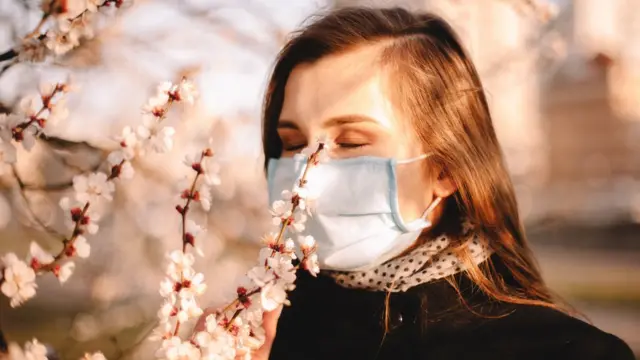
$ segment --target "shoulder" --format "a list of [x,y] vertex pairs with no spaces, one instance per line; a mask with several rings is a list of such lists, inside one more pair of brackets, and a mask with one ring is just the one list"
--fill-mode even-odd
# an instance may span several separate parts
[[556,359],[611,360],[635,360],[634,354],[626,343],[616,336],[601,330],[585,321],[551,308],[541,306],[525,305],[516,305],[505,316],[485,320],[478,329],[488,337],[484,340],[493,343],[490,339],[499,338],[503,347],[505,340],[514,352],[537,352],[547,358]]

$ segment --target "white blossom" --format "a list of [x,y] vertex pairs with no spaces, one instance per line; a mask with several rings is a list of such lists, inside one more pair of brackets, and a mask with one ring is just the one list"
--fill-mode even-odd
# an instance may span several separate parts
[[276,242],[278,234],[274,232],[270,232],[262,236],[260,241],[261,243],[262,244],[268,247],[269,247],[273,246]]
[[206,185],[202,185],[199,190],[199,201],[201,206],[204,211],[209,211],[211,208],[211,202],[212,198],[211,189],[210,187]]
[[72,229],[77,225],[73,220],[71,216],[72,211],[80,211],[85,205],[74,199],[67,197],[62,197],[59,201],[60,208],[64,210],[67,214],[64,221],[67,228]]
[[196,347],[189,341],[183,341],[180,337],[176,336],[171,336],[173,337],[163,340],[161,347],[157,353],[156,356],[170,360],[183,360],[200,359],[201,355],[200,350]]
[[129,163],[128,161],[123,163],[120,169],[120,173],[119,178],[124,179],[131,179],[135,176],[135,172],[130,162]]
[[119,149],[109,153],[108,157],[107,155],[107,160],[112,166],[117,165],[126,160],[125,156],[125,152],[121,149]]
[[313,253],[308,255],[304,258],[302,263],[304,268],[312,274],[310,275],[316,276],[320,271],[317,254]]
[[[334,146],[333,142],[329,138],[327,135],[321,136],[314,142],[307,147],[303,149],[300,153],[308,158],[318,151],[315,161],[312,165],[314,166],[319,164],[328,162],[331,159],[330,154]],[[320,144],[323,144],[323,150],[318,152],[319,150]]]
[[82,258],[86,258],[89,257],[90,253],[90,246],[87,241],[87,240],[84,236],[78,235],[75,240],[73,244],[73,246],[78,257]]
[[119,163],[123,160],[131,160],[135,155],[135,150],[139,147],[140,143],[138,138],[138,134],[129,126],[123,128],[121,135],[115,137],[115,139],[121,147],[120,151],[122,151],[121,158],[116,161],[115,156],[111,163],[115,165]]
[[209,315],[206,320],[206,326],[207,332],[200,332],[207,335],[196,334],[196,341],[203,349],[203,355],[208,359],[227,359],[231,360],[236,358],[235,340],[233,336],[221,326],[217,322],[214,315]]
[[198,156],[191,154],[187,154],[184,159],[183,162],[184,164],[190,168],[191,168],[199,163],[200,161]]
[[194,340],[198,346],[202,347],[206,347],[211,343],[212,339],[212,335],[209,333],[205,331],[201,331],[197,333],[196,333],[194,337]]
[[182,274],[185,270],[190,269],[195,261],[195,259],[193,255],[189,253],[184,253],[179,250],[175,250],[169,254],[170,263],[167,268],[167,275],[175,281],[180,281]]
[[305,223],[307,219],[307,217],[305,213],[298,212],[294,214],[292,221],[291,220],[289,224],[293,229],[293,230],[299,233],[305,230]]
[[[174,291],[175,284],[175,280],[173,280],[174,276],[171,277],[173,278],[167,278],[163,279],[160,285],[160,292],[161,296],[166,297],[173,293]],[[179,275],[175,276],[179,278]]]
[[221,184],[220,171],[220,165],[215,161],[214,161],[212,157],[205,157],[202,162],[202,167],[204,174],[204,179],[205,183],[209,186],[216,186]]
[[161,127],[157,117],[148,114],[143,117],[143,124],[138,127],[137,132],[139,138],[153,150],[159,153],[164,153],[172,149],[173,145],[173,137],[175,133],[175,129],[169,126]]
[[309,235],[305,235],[307,236],[300,236],[298,237],[298,241],[300,246],[303,251],[308,251],[315,248],[316,246],[316,242],[313,236]]
[[32,241],[30,244],[30,248],[28,262],[34,267],[34,262],[38,265],[43,265],[48,264],[54,261],[54,257],[48,252],[44,250],[40,247],[38,243]]
[[290,215],[291,211],[290,206],[290,204],[282,200],[277,200],[273,202],[272,207],[272,212],[273,216],[281,217],[285,217]]
[[202,295],[205,291],[207,287],[204,281],[204,275],[201,273],[197,273],[192,269],[186,269],[183,273],[184,280],[189,282],[189,286],[185,286],[180,290],[179,295],[182,298],[193,297]]
[[18,259],[14,253],[8,253],[3,256],[2,261],[4,267],[2,284],[0,286],[0,291],[10,299],[10,307],[17,307],[34,296],[36,292],[37,285],[35,279],[36,274],[32,268],[24,262]]
[[188,219],[185,223],[186,227],[185,228],[186,235],[187,237],[191,237],[193,241],[192,245],[197,254],[201,256],[205,256],[201,249],[197,246],[196,247],[196,242],[195,240],[199,234],[205,231],[203,227],[199,226],[196,222],[190,219]]
[[181,100],[189,104],[193,104],[195,99],[198,95],[197,91],[193,83],[187,80],[182,80],[180,84],[177,89]]
[[8,359],[13,360],[47,360],[47,348],[36,339],[35,338],[30,341],[26,342],[24,346],[24,350],[18,345],[14,343],[9,344],[8,350]]
[[287,283],[292,283],[296,280],[295,269],[291,261],[291,257],[280,253],[277,253],[267,259],[267,264],[279,278]]
[[78,37],[76,31],[69,33],[64,33],[60,31],[53,30],[47,32],[44,42],[45,46],[55,55],[61,55],[66,53],[78,45],[77,39]]
[[107,175],[99,172],[86,175],[76,175],[73,179],[73,186],[76,193],[76,200],[82,203],[91,203],[98,202],[101,198],[109,201],[113,200],[112,194],[115,189],[115,185],[109,181]]
[[29,151],[32,150],[36,143],[36,138],[37,130],[35,126],[36,125],[31,125],[21,130],[20,135],[21,133],[21,138],[20,142],[25,150]]
[[166,339],[172,336],[172,325],[170,322],[166,321],[162,321],[162,319],[161,318],[160,324],[154,329],[152,333],[149,337],[149,340],[153,341],[157,341]]
[[97,233],[99,229],[99,226],[97,222],[98,221],[100,217],[97,213],[90,211],[88,211],[86,215],[86,224],[84,224],[84,228],[88,233],[93,235]]
[[186,232],[192,235],[194,236],[192,237],[196,237],[201,234],[200,233],[204,231],[204,228],[196,223],[196,222],[190,219],[186,221]]
[[130,179],[134,177],[135,171],[132,166],[128,159],[132,158],[132,155],[129,155],[129,151],[125,148],[121,148],[112,152],[108,155],[107,160],[112,166],[120,166],[120,172],[117,178],[124,179]]
[[283,190],[281,194],[281,198],[286,202],[292,202],[292,201],[296,195],[298,200],[297,208],[301,210],[305,210],[307,206],[306,201],[308,193],[307,189],[303,187],[296,186],[293,192],[288,190]]
[[263,287],[269,282],[273,281],[275,278],[275,274],[271,269],[267,268],[263,265],[255,266],[247,272],[247,277],[254,283],[259,287]]
[[180,306],[179,310],[177,314],[177,317],[180,322],[185,322],[191,319],[196,318],[202,315],[203,311],[198,305],[193,297],[184,297],[179,300]]
[[57,276],[61,284],[64,284],[70,277],[75,269],[75,264],[73,261],[69,261],[60,267],[59,272],[58,270]]
[[282,224],[284,220],[290,217],[292,213],[291,212],[291,204],[282,200],[277,200],[273,202],[271,212],[273,217],[272,220],[273,225],[278,226]]
[[295,250],[295,242],[291,239],[289,238],[284,241],[284,244],[283,253],[290,257],[292,259],[296,259]]
[[150,136],[149,141],[151,148],[157,152],[162,153],[169,151],[173,148],[173,137],[175,133],[175,128],[167,126],[162,128],[154,134]]
[[261,303],[265,311],[272,311],[282,304],[288,303],[287,296],[284,283],[279,281],[278,281],[268,283],[261,289],[260,296]]
[[162,295],[166,297],[160,309],[157,314],[159,319],[166,322],[168,321],[170,317],[174,316],[177,310],[176,305],[176,300],[177,298],[173,292],[168,295]]
[[97,352],[91,354],[87,353],[80,359],[82,360],[107,360],[103,353],[101,352]]
[[143,111],[149,114],[145,117],[152,119],[157,122],[162,115],[163,117],[166,110],[166,106],[170,99],[169,92],[174,89],[174,85],[170,82],[163,82],[158,85],[156,89],[156,94],[148,99],[147,103],[143,107]]
[[46,120],[48,124],[54,124],[58,123],[67,119],[69,114],[69,111],[66,105],[66,98],[61,98],[54,104],[52,104],[49,115]]

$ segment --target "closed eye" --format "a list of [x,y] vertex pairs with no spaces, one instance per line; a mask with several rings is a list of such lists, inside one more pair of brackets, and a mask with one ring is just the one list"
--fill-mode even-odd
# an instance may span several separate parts
[[349,149],[356,149],[367,145],[369,144],[363,143],[336,143],[336,145],[342,148]]

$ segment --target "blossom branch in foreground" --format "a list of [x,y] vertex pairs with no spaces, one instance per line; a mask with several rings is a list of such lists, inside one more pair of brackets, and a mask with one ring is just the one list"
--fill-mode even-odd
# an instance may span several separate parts
[[[315,150],[306,150],[307,164],[303,174],[294,187],[293,191],[283,191],[284,200],[278,200],[273,205],[274,222],[279,228],[277,232],[270,233],[263,240],[266,246],[260,251],[258,264],[247,273],[248,286],[239,286],[236,291],[236,298],[224,308],[206,317],[206,330],[195,333],[189,340],[183,340],[178,333],[179,325],[171,326],[172,318],[178,324],[203,312],[191,298],[204,290],[201,274],[195,275],[199,288],[190,290],[186,296],[182,293],[186,287],[194,287],[188,280],[185,287],[184,274],[196,274],[191,268],[194,260],[193,255],[175,251],[170,255],[169,276],[161,285],[161,293],[166,299],[159,313],[160,325],[155,332],[154,338],[164,340],[156,356],[166,359],[234,359],[240,355],[249,360],[252,351],[258,348],[264,341],[264,330],[262,326],[262,316],[264,311],[270,311],[283,304],[289,304],[286,292],[293,289],[297,270],[301,266],[315,275],[319,270],[315,253],[316,245],[312,236],[299,236],[302,259],[298,265],[292,264],[297,258],[295,251],[295,243],[292,239],[284,237],[289,233],[298,234],[303,231],[306,218],[307,202],[306,189],[308,170],[326,159],[326,143],[321,141]],[[206,158],[204,151],[200,162],[192,162],[192,169],[196,171],[196,177],[190,189],[183,193],[183,198],[187,198],[187,205],[177,207],[178,212],[183,216],[183,225],[190,198],[195,201],[200,195],[194,191],[202,160]],[[192,245],[188,230],[183,236],[183,249],[187,244]],[[176,302],[186,298],[190,299],[185,302]],[[185,310],[185,306],[190,307],[198,307]],[[179,267],[182,273],[175,272]]]
[[213,152],[210,148],[206,148],[195,158],[187,157],[184,162],[195,174],[189,186],[181,192],[180,196],[184,203],[175,207],[181,217],[182,234],[181,239],[181,250],[176,250],[167,255],[170,261],[166,272],[167,276],[162,282],[160,292],[165,299],[164,303],[158,314],[160,321],[160,327],[155,331],[157,339],[163,339],[162,345],[158,352],[157,356],[172,359],[187,356],[191,358],[199,358],[200,350],[190,341],[183,342],[178,335],[182,324],[190,319],[199,317],[203,312],[195,298],[205,292],[204,275],[196,272],[192,267],[195,261],[194,255],[188,252],[190,246],[197,254],[203,255],[196,242],[196,238],[204,229],[188,218],[193,202],[198,202],[206,212],[210,209],[210,187],[219,184],[219,179],[217,175],[218,168],[212,160]]
[[[61,207],[70,212],[71,237],[63,239],[63,247],[55,256],[47,252],[34,242],[30,244],[29,256],[26,261],[21,261],[13,252],[0,257],[0,291],[10,298],[10,305],[15,308],[36,294],[36,274],[51,272],[63,283],[70,277],[75,267],[73,261],[64,261],[75,256],[85,258],[89,256],[90,248],[84,233],[95,234],[98,230],[97,222],[99,214],[90,212],[94,205],[112,200],[115,187],[113,181],[118,178],[128,178],[133,176],[133,170],[129,162],[137,155],[144,154],[149,149],[155,152],[164,152],[170,150],[173,144],[172,137],[175,132],[172,127],[161,127],[160,123],[164,120],[172,104],[179,102],[193,103],[196,94],[193,86],[185,78],[177,85],[165,82],[158,88],[158,92],[144,108],[146,113],[143,122],[136,133],[126,127],[123,137],[118,139],[120,148],[109,155],[108,160],[111,164],[109,175],[100,172],[75,176],[73,182],[75,193],[74,199],[64,198],[60,201]],[[26,98],[21,102],[20,114],[0,115],[0,166],[16,162],[15,149],[11,141],[20,142],[26,150],[31,150],[37,137],[43,133],[46,124],[52,120],[66,117],[68,113],[62,101],[54,101],[56,95],[67,91],[68,87],[62,83],[52,86],[43,87],[39,100],[42,104],[38,109],[36,97]],[[47,349],[35,339],[25,344],[24,350],[16,344],[10,344],[8,349],[10,358],[20,359],[47,360]],[[99,353],[87,354],[81,359],[90,360],[105,360],[104,354]]]
[[[160,86],[157,93],[145,107],[145,117],[137,133],[133,133],[128,127],[123,133],[130,135],[119,139],[120,148],[109,155],[108,160],[111,164],[109,175],[100,172],[75,176],[73,180],[74,198],[62,198],[59,205],[70,214],[69,226],[72,230],[71,235],[62,241],[62,249],[53,256],[33,241],[30,246],[30,253],[26,261],[21,261],[13,252],[0,257],[0,291],[11,299],[10,304],[13,308],[18,306],[35,295],[37,285],[35,281],[36,274],[52,273],[64,284],[75,270],[75,263],[69,259],[75,256],[86,258],[90,253],[90,246],[84,234],[94,234],[98,231],[101,206],[112,201],[115,189],[114,180],[120,178],[129,178],[134,175],[130,162],[136,155],[143,154],[150,149],[155,152],[165,152],[171,149],[173,142],[172,137],[176,130],[170,127],[161,127],[161,123],[172,104],[182,101],[192,103],[195,93],[191,84],[183,79],[177,86],[167,82]],[[59,93],[66,91],[66,85],[57,84],[42,92],[40,99],[42,106],[38,109],[36,98],[29,98],[21,103],[21,115],[11,115],[0,118],[0,149],[4,150],[3,154],[9,153],[4,149],[14,149],[11,140],[21,142],[28,151],[35,142],[36,136],[44,131],[44,126],[54,118],[66,117],[67,112],[60,102],[55,103],[51,100]],[[16,161],[14,156],[11,160]]]
[[[35,338],[25,343],[24,348],[21,348],[18,344],[14,343],[9,344],[8,349],[8,359],[13,360],[47,360],[50,355],[45,345],[44,345]],[[106,358],[100,351],[92,354],[87,353],[81,358],[78,360],[106,360]]]
[[[16,149],[13,142],[21,143],[25,150],[30,151],[35,144],[36,138],[44,133],[46,124],[64,119],[69,114],[62,95],[69,90],[69,85],[62,83],[41,85],[40,96],[28,96],[21,100],[17,113],[0,115],[0,168],[3,172],[7,165],[17,162]],[[31,256],[26,262],[22,261],[13,253],[8,253],[0,257],[0,291],[10,298],[10,306],[15,307],[34,296],[37,286],[34,282],[38,263],[53,261],[53,256],[44,252],[36,243],[32,243],[30,247]]]
[[[82,2],[83,8],[74,10],[80,3],[66,0],[42,0],[42,7],[43,13],[39,22],[32,31],[23,37],[19,45],[0,54],[0,61],[12,60],[8,66],[24,61],[41,62],[51,56],[63,55],[80,44],[80,40],[93,38],[94,34],[92,24],[94,15],[102,8],[122,8],[124,0],[87,0]],[[42,28],[49,24],[49,29],[42,33]]]

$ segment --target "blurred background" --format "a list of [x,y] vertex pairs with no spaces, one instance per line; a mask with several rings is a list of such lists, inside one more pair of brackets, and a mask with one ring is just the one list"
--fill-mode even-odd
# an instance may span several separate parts
[[[77,261],[77,273],[62,287],[52,275],[40,278],[38,295],[19,309],[10,309],[4,296],[0,298],[0,326],[9,340],[22,343],[34,336],[55,348],[63,359],[77,358],[86,351],[102,350],[109,359],[149,359],[156,345],[143,341],[152,329],[160,300],[157,290],[164,270],[163,253],[180,246],[176,182],[188,173],[181,159],[201,148],[212,135],[221,167],[222,185],[216,188],[211,213],[196,215],[198,221],[206,223],[205,258],[198,261],[197,268],[205,274],[209,289],[203,300],[205,305],[218,305],[229,299],[241,275],[255,260],[258,240],[269,224],[260,150],[260,102],[271,64],[286,36],[312,14],[348,5],[399,6],[437,12],[452,23],[465,42],[483,78],[498,133],[517,189],[522,216],[541,268],[552,288],[586,314],[596,326],[623,338],[640,357],[640,3],[636,0],[562,0],[548,1],[516,0],[294,1],[140,0],[121,9],[118,14],[100,23],[95,37],[55,61],[42,64],[17,64],[2,70],[0,77],[0,112],[12,111],[21,96],[35,92],[40,82],[63,79],[69,73],[80,88],[69,96],[70,119],[52,129],[57,141],[39,142],[32,153],[19,152],[17,165],[0,171],[0,253],[12,251],[24,256],[32,239],[53,251],[61,247],[56,233],[63,231],[63,214],[57,205],[59,198],[68,194],[72,175],[93,170],[117,144],[113,139],[125,125],[140,124],[140,109],[159,82],[190,74],[199,88],[202,100],[196,108],[174,111],[167,120],[177,128],[176,146],[169,155],[146,158],[134,164],[138,172],[134,180],[118,185],[113,208],[101,221],[101,232],[91,237],[92,257]],[[0,0],[0,52],[10,48],[37,26],[41,14],[37,0]],[[556,14],[548,19],[544,11]]]

